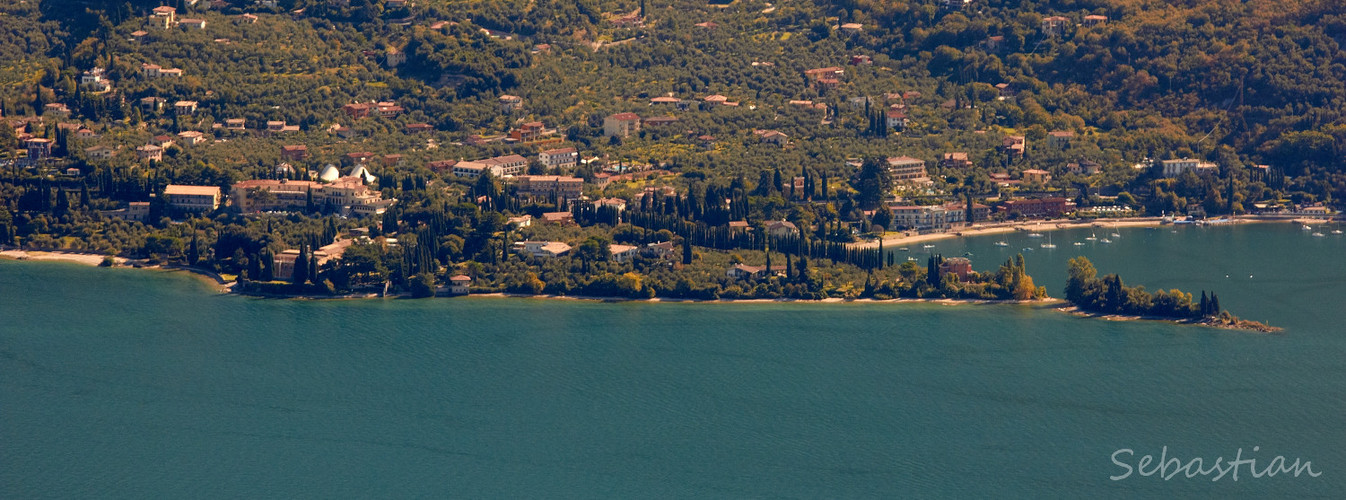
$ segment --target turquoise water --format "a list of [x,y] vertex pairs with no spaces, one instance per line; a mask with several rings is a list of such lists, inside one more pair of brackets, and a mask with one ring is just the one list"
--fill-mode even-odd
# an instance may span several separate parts
[[[1226,309],[1288,328],[1285,335],[1262,335],[1155,323],[1082,319],[1030,306],[897,304],[613,304],[513,299],[309,301],[255,299],[214,294],[199,281],[177,274],[0,260],[0,498],[581,497],[759,498],[764,497],[1193,497],[1337,497],[1346,487],[1346,370],[1344,237],[1313,238],[1288,225],[1129,230],[1112,245],[1071,246],[1089,232],[1053,232],[1057,250],[1026,253],[1030,273],[1059,296],[1067,257],[1085,253],[1100,269],[1152,288],[1216,289]],[[1126,472],[1109,459],[1119,447],[1157,456],[1165,445],[1170,456],[1230,459],[1240,447],[1263,464],[1276,455],[1311,460],[1321,477],[1223,478],[1108,477]],[[992,246],[997,237],[936,243],[945,256],[973,252],[974,267],[987,270],[1035,241],[1010,235],[1010,250]]]

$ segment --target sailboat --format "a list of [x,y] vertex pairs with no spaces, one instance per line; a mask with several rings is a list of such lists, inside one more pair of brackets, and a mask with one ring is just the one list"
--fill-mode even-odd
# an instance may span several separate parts
[[1076,246],[1083,246],[1086,244],[1082,242],[1074,242],[1073,245]]
[[995,242],[995,246],[1000,247],[1007,247],[1008,245],[1007,241],[1002,240],[1000,241]]
[[1091,241],[1095,241],[1097,240],[1096,233],[1091,233],[1091,236],[1087,237],[1086,240]]
[[1049,234],[1048,238],[1049,242],[1041,244],[1040,246],[1045,249],[1053,249],[1057,247],[1055,245],[1051,243],[1051,239]]

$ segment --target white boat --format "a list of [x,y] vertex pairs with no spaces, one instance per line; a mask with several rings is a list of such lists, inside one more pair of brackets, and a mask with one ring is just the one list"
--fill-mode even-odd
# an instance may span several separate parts
[[1337,230],[1332,230],[1332,234],[1337,235],[1342,235],[1343,233],[1343,231],[1339,229],[1335,229]]
[[1083,246],[1086,244],[1082,242],[1076,242],[1072,245],[1077,246]]
[[908,247],[901,247],[897,250],[902,251],[909,251]]
[[972,257],[973,255],[973,253],[971,252],[965,252],[964,257]]
[[1026,247],[1021,250],[1028,252],[1034,251],[1035,250],[1031,247]]
[[930,249],[935,247],[935,245],[931,244],[927,244],[923,245],[924,250],[925,249]]
[[1035,233],[1029,233],[1028,237],[1033,238],[1041,238],[1044,236],[1040,233],[1033,232]]
[[1091,236],[1087,237],[1086,240],[1091,241],[1095,241],[1097,240],[1096,233],[1091,233]]
[[1055,245],[1051,243],[1050,237],[1049,236],[1049,241],[1046,243],[1041,244],[1040,246],[1045,249],[1053,249],[1057,247]]
[[1120,238],[1121,235],[1118,233],[1114,232],[1110,234],[1111,239],[1112,238]]
[[906,260],[910,262],[915,262],[917,259],[913,257],[908,256]]
[[1112,243],[1112,240],[1105,238],[1101,240],[1100,239],[1100,243],[1108,244]]
[[1008,243],[1002,240],[1003,241],[999,241],[995,242],[995,246],[1000,247],[1007,247]]
[[1316,232],[1312,233],[1312,236],[1317,237],[1323,237],[1325,236],[1324,233],[1319,232]]
[[1311,231],[1312,229],[1311,227],[1307,225],[1303,225],[1302,228],[1303,231]]

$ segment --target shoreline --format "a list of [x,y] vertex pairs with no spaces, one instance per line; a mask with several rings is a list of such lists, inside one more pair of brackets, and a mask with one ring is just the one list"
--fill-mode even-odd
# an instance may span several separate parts
[[[882,299],[865,298],[849,299],[841,298],[807,299],[782,298],[770,299],[692,299],[659,297],[645,298],[556,295],[535,295],[493,292],[467,295],[436,295],[428,298],[472,297],[493,299],[530,299],[616,303],[628,302],[722,304],[767,304],[771,303],[816,304],[854,303],[865,304],[910,304],[923,303],[950,306],[975,305],[1028,305],[1076,316],[1114,321],[1159,321],[1177,325],[1200,326],[1219,329],[1246,331],[1257,333],[1283,333],[1283,328],[1246,320],[1237,320],[1232,323],[1220,323],[1207,319],[1198,320],[1161,317],[1096,313],[1084,311],[1060,298],[1047,297],[1042,299],[1028,300],[931,298],[904,298]],[[217,293],[265,299],[298,300],[412,299],[409,292],[383,296],[376,293],[356,293],[331,296],[248,292],[235,288],[236,282],[226,282],[217,274],[201,269],[183,265],[138,265],[137,261],[114,256],[115,266],[165,272],[180,271],[211,286]],[[105,255],[87,253],[8,249],[0,251],[0,260],[73,263],[93,267],[101,267]],[[995,232],[919,235],[937,237],[941,239],[982,235],[1016,231],[1018,226],[994,227]],[[1248,218],[1233,220],[1229,223],[1280,222],[1300,222],[1296,219]],[[1156,221],[1131,221],[1131,225],[1118,225],[1110,227],[1142,227],[1160,224]],[[1071,227],[1088,227],[1094,224],[1085,223]],[[1070,229],[1057,226],[1053,229]]]
[[91,267],[115,267],[167,272],[182,272],[211,286],[221,293],[232,293],[234,282],[227,282],[214,273],[201,269],[183,265],[146,265],[134,260],[118,256],[112,256],[114,264],[110,266],[103,266],[104,259],[109,256],[101,254],[34,250],[5,249],[0,251],[0,260],[70,263]]
[[1138,321],[1164,322],[1177,325],[1198,326],[1227,330],[1243,331],[1268,334],[1275,333],[1284,333],[1284,329],[1253,321],[1237,319],[1231,323],[1221,323],[1208,318],[1175,318],[1159,316],[1119,314],[1111,314],[1085,311],[1076,306],[1061,300],[1067,306],[1052,308],[1056,311],[1078,317],[1085,318],[1090,318],[1121,322]]
[[647,298],[578,296],[558,295],[534,295],[495,292],[454,296],[452,297],[511,298],[580,301],[614,303],[623,302],[676,303],[731,304],[807,303],[812,304],[854,303],[873,304],[900,303],[927,303],[952,306],[961,305],[1050,305],[1058,303],[1062,299],[1050,298],[1031,300],[967,299],[933,298],[908,298],[878,299],[866,298],[848,299],[842,298],[808,299],[779,298],[773,299],[692,299],[659,297]]
[[[986,225],[977,224],[955,231],[919,234],[903,233],[883,236],[881,240],[884,248],[895,248],[915,243],[923,243],[941,240],[1023,232],[1044,232],[1062,230],[1092,228],[1118,228],[1153,227],[1165,225],[1162,217],[1135,217],[1115,219],[1094,219],[1086,221],[1069,220],[1033,221]],[[1218,225],[1279,222],[1302,223],[1302,219],[1296,218],[1257,216],[1235,216]],[[849,244],[855,248],[865,249],[879,247],[878,240]]]
[[[44,261],[73,263],[96,267],[101,266],[106,255],[89,253],[71,252],[60,252],[29,250],[8,249],[0,251],[0,259],[22,261]],[[129,260],[125,258],[113,256],[116,265],[125,265]]]

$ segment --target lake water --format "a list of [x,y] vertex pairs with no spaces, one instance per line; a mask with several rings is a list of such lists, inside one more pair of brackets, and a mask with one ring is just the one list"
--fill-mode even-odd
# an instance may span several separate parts
[[[899,304],[620,304],[493,298],[330,301],[268,300],[215,294],[203,283],[181,274],[0,261],[0,498],[581,497],[758,498],[1027,497],[1334,497],[1346,490],[1346,292],[1345,237],[1314,238],[1289,224],[1123,230],[1114,243],[1072,246],[1090,231],[1053,232],[1051,252],[1024,235],[1007,235],[1008,249],[992,245],[1000,236],[935,243],[945,257],[972,252],[975,268],[987,271],[1024,247],[1030,274],[1060,297],[1067,257],[1087,254],[1099,269],[1152,289],[1216,290],[1225,309],[1287,328],[1284,335],[1264,335],[1149,322],[1107,322],[1028,306]],[[1276,455],[1312,461],[1320,477],[1251,477],[1245,465],[1239,478],[1128,476],[1111,458],[1117,449],[1133,448],[1130,465],[1166,446],[1170,457],[1232,460],[1239,447],[1262,468]]]

